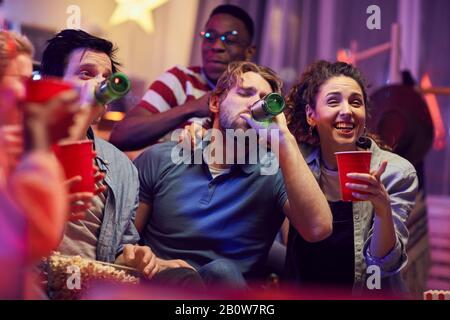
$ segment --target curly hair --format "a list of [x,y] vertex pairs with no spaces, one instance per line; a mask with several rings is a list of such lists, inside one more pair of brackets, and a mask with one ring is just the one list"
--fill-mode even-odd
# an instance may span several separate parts
[[316,99],[321,85],[331,78],[341,76],[349,77],[355,80],[360,87],[363,94],[364,103],[367,113],[369,104],[367,92],[366,82],[361,73],[358,69],[351,65],[343,62],[338,62],[332,63],[324,60],[320,60],[309,65],[307,69],[300,77],[299,81],[291,89],[286,99],[287,103],[287,107],[285,112],[288,124],[288,128],[295,137],[298,143],[308,143],[314,145],[319,145],[319,137],[317,131],[310,127],[307,122],[306,107],[308,105],[315,110],[316,106]]

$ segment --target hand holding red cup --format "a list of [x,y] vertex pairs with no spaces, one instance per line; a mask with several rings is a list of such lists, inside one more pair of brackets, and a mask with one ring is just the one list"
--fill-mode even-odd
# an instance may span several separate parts
[[81,181],[74,183],[70,186],[70,193],[86,192],[95,193],[95,181],[94,176],[95,172],[94,167],[94,160],[95,154],[93,151],[93,141],[89,140],[81,140],[83,141],[78,141],[55,145],[53,146],[53,150],[57,158],[60,162],[68,179],[72,178],[76,176],[81,176]]
[[44,148],[50,144],[53,144],[69,136],[72,127],[74,123],[74,117],[80,109],[79,96],[79,90],[71,83],[55,78],[50,77],[39,80],[29,80],[26,84],[26,93],[25,98],[21,105],[24,116],[23,121],[24,125],[25,141],[26,149],[37,148]]
[[[344,201],[361,201],[361,199],[356,198],[352,195],[353,191],[346,186],[347,183],[355,183],[364,184],[363,182],[353,179],[349,178],[348,175],[350,173],[363,173],[370,174],[370,165],[372,153],[371,151],[348,151],[346,152],[337,152],[335,153],[337,160],[342,199]],[[364,194],[364,192],[362,191],[359,193]]]

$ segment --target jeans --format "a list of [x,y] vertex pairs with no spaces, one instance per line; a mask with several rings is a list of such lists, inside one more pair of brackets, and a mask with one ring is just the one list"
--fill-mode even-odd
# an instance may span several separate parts
[[234,263],[228,260],[224,259],[217,259],[201,267],[198,271],[204,282],[207,287],[216,286],[218,285],[221,286],[234,289],[247,289],[247,284],[245,279],[240,271]]
[[196,271],[189,268],[172,268],[157,273],[150,281],[151,283],[160,285],[165,286],[181,288],[204,289],[204,285],[202,280],[200,276]]

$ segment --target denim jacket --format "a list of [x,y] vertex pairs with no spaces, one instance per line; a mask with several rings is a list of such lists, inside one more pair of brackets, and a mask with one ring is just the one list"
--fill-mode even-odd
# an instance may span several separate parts
[[[375,214],[371,202],[367,201],[353,202],[354,244],[355,261],[354,268],[355,272],[353,289],[353,293],[359,293],[366,288],[366,282],[373,272],[366,272],[368,265],[376,265],[380,268],[381,280],[381,289],[387,289],[394,293],[405,290],[399,273],[407,265],[406,245],[408,238],[408,231],[406,225],[406,221],[414,205],[418,186],[418,181],[415,169],[407,160],[393,153],[380,149],[372,139],[364,139],[359,147],[372,151],[371,171],[376,170],[384,159],[388,162],[386,170],[380,178],[390,197],[392,214],[397,238],[394,248],[384,257],[380,259],[373,258],[370,254],[370,243],[373,232],[373,225]],[[321,172],[320,161],[321,152],[319,147],[305,144],[300,146],[304,158],[315,177],[319,182]]]
[[108,262],[114,262],[117,256],[122,252],[124,244],[133,244],[138,242],[139,236],[134,224],[136,212],[139,201],[139,182],[137,170],[127,156],[111,144],[100,138],[96,137],[93,133],[92,129],[89,129],[87,137],[94,141],[94,147],[97,154],[96,159],[96,163],[100,170],[105,172],[105,182],[108,187],[108,193],[105,205],[103,219],[97,245],[97,260]]

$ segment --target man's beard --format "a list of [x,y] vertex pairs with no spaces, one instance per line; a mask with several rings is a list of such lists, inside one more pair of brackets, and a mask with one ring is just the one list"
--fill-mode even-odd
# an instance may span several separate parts
[[230,129],[234,130],[241,129],[245,131],[250,128],[250,127],[247,122],[238,115],[233,119],[222,114],[220,114],[219,117],[219,123],[222,130]]

